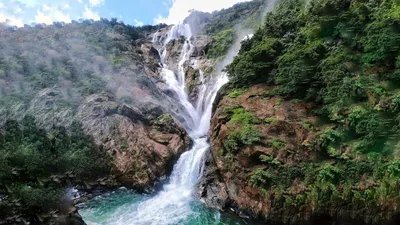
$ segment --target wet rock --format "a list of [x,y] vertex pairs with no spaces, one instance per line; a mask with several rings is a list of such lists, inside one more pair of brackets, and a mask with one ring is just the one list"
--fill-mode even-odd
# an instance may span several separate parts
[[193,51],[191,57],[196,57],[205,56],[205,55],[208,51],[209,47],[211,46],[212,38],[206,35],[198,35],[200,36],[196,36],[193,41],[193,45],[195,46]]
[[209,23],[211,18],[211,14],[194,10],[192,10],[190,14],[183,22],[189,24],[192,29],[192,34],[195,35],[204,31],[205,26]]
[[[297,154],[309,151],[302,144],[308,137],[308,131],[302,127],[298,125],[298,121],[307,120],[313,121],[314,119],[307,113],[311,105],[281,101],[278,97],[268,98],[263,98],[259,95],[269,90],[269,87],[263,86],[253,86],[236,98],[231,98],[226,95],[221,96],[216,99],[214,109],[209,135],[212,146],[212,153],[207,160],[207,168],[204,176],[200,184],[200,194],[204,200],[208,205],[227,210],[232,207],[237,214],[244,217],[263,218],[268,218],[276,216],[276,209],[271,205],[272,199],[267,193],[263,193],[261,189],[255,188],[250,182],[249,177],[257,170],[266,166],[260,160],[261,155],[271,156],[278,162],[284,165],[298,162],[298,160],[309,160],[309,158],[300,158]],[[232,128],[226,113],[231,106],[239,106],[243,108],[261,121],[270,120],[275,122],[265,124],[261,123],[252,125],[261,134],[260,143],[249,146],[240,150],[239,152],[229,155],[224,154],[222,149],[224,149],[223,142],[227,137]],[[286,143],[285,149],[277,150],[271,147],[271,140],[278,138]]]
[[[144,110],[124,105],[119,105],[109,96],[100,95],[95,95],[88,98],[78,111],[78,115],[83,124],[85,131],[91,134],[98,142],[98,144],[104,146],[104,150],[109,153],[112,158],[115,171],[121,181],[127,186],[142,189],[149,187],[160,177],[167,174],[169,160],[176,158],[188,147],[190,140],[185,131],[181,128],[172,120],[164,124],[165,128],[161,129],[156,129],[152,126],[153,122],[159,117],[162,112],[161,108],[147,106]],[[100,97],[103,101],[97,101]]]

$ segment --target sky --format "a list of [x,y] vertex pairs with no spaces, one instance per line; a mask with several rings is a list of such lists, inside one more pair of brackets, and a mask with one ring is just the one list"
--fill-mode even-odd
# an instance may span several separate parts
[[193,9],[206,12],[227,8],[239,2],[248,1],[246,0],[0,0],[0,22],[5,22],[11,26],[22,26],[26,24],[38,23],[51,24],[54,22],[71,22],[71,20],[88,19],[98,20],[101,18],[115,18],[128,24],[139,26],[149,24],[156,24],[160,23],[175,24],[182,20],[188,15],[188,11]]

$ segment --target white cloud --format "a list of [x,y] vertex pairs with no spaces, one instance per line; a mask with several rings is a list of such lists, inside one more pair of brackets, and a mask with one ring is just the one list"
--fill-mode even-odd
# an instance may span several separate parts
[[56,6],[51,6],[44,4],[42,4],[41,10],[38,10],[35,16],[35,22],[38,23],[51,24],[54,22],[63,22],[67,23],[71,22],[71,18],[68,14],[64,13]]
[[104,0],[89,0],[89,2],[90,6],[95,7],[100,5],[104,3]]
[[143,26],[144,24],[144,23],[136,19],[134,19],[134,26]]
[[85,6],[85,11],[83,13],[82,17],[86,19],[100,20],[100,17],[98,13],[97,12],[93,12],[90,8],[86,7]]
[[24,25],[24,24],[21,19],[15,19],[11,20],[7,20],[6,23],[10,26],[23,27]]
[[[23,26],[23,24],[41,23],[46,24],[51,24],[55,22],[62,22],[69,23],[72,19],[77,20],[81,18],[84,19],[100,20],[100,16],[97,9],[101,9],[100,7],[104,6],[106,0],[29,0],[0,0],[0,22],[12,25]],[[138,21],[139,25],[140,21]]]
[[11,26],[23,27],[24,25],[24,24],[21,19],[19,19],[14,16],[7,16],[7,17],[3,14],[0,12],[0,23],[5,23],[10,26]]
[[236,3],[240,2],[249,1],[247,0],[191,0],[171,0],[171,7],[169,8],[169,12],[167,17],[163,17],[159,15],[154,19],[154,23],[158,23],[175,24],[183,20],[189,15],[189,11],[193,9],[200,11],[206,12],[210,12],[221,9],[230,7]]
[[38,23],[43,24],[41,23],[48,24],[52,24],[53,22],[53,21],[51,17],[52,16],[47,15],[44,13],[40,11],[38,11],[35,17],[35,22]]

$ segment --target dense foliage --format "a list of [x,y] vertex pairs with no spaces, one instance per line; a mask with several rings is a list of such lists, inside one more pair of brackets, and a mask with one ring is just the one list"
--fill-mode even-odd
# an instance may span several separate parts
[[[56,23],[50,26],[38,25],[34,27],[27,26],[16,29],[0,24],[0,122],[4,123],[6,119],[11,118],[21,119],[24,112],[28,111],[32,114],[36,113],[31,101],[40,93],[47,88],[57,90],[62,93],[61,99],[53,102],[53,110],[56,118],[57,112],[74,111],[83,99],[92,94],[106,92],[115,95],[121,83],[132,84],[141,75],[144,61],[139,53],[133,50],[136,46],[140,47],[140,43],[136,44],[137,39],[142,38],[160,27],[156,26],[135,27],[121,23],[114,19],[103,19],[95,22],[87,20],[79,22],[74,21],[68,24]],[[128,95],[123,96],[116,96],[120,99],[127,99]]]
[[[132,103],[135,95],[129,92],[139,82],[145,82],[143,53],[138,50],[142,44],[139,40],[146,37],[161,26],[132,27],[114,19],[97,21],[86,20],[67,24],[58,23],[48,26],[43,25],[27,26],[17,29],[0,23],[0,200],[0,224],[7,220],[10,224],[22,218],[39,223],[37,220],[47,214],[51,211],[68,208],[73,204],[60,205],[66,195],[66,188],[77,185],[88,187],[85,182],[98,184],[97,179],[107,177],[110,173],[110,162],[103,147],[95,144],[91,137],[86,135],[80,122],[86,114],[78,115],[80,108],[88,97],[94,94],[104,94],[113,98],[118,103]],[[128,86],[127,91],[121,91],[122,84]]]
[[[235,97],[238,90],[257,84],[265,84],[273,87],[273,90],[262,94],[266,98],[274,96],[283,96],[285,100],[293,100],[313,103],[313,115],[318,116],[320,123],[315,128],[306,123],[304,127],[315,132],[313,143],[306,144],[319,156],[315,160],[307,159],[296,165],[284,165],[269,155],[261,155],[260,160],[265,167],[260,167],[249,179],[254,185],[267,193],[272,190],[274,196],[273,207],[280,209],[287,209],[293,207],[300,211],[323,209],[341,209],[356,210],[359,215],[368,215],[368,222],[374,224],[383,210],[389,216],[399,205],[400,187],[398,182],[400,178],[399,122],[400,114],[400,2],[395,0],[312,0],[308,1],[296,0],[282,0],[274,11],[266,15],[264,26],[258,29],[253,38],[243,41],[239,54],[227,68],[231,82],[231,95]],[[274,149],[283,147],[285,143],[278,140],[272,140]],[[306,188],[296,192],[293,186]]]
[[266,21],[264,27],[258,30],[252,39],[244,41],[239,55],[227,69],[231,77],[231,82],[238,87],[243,87],[257,83],[266,83],[277,87],[270,95],[278,94],[291,98],[295,97],[307,101],[315,102],[319,107],[318,113],[342,125],[345,132],[345,138],[353,140],[351,144],[357,151],[385,153],[388,145],[394,147],[393,141],[398,134],[398,123],[397,119],[399,111],[397,106],[400,69],[399,65],[400,39],[400,6],[398,1],[341,1],[329,0],[308,2],[287,0],[282,2],[274,12],[267,14]]
[[48,132],[38,127],[33,116],[25,116],[20,123],[14,120],[8,120],[5,125],[4,130],[4,134],[0,135],[0,197],[3,198],[0,202],[1,219],[6,219],[2,216],[11,216],[10,213],[17,211],[26,215],[33,215],[46,212],[50,209],[55,210],[65,196],[67,186],[79,180],[89,181],[109,173],[109,163],[106,156],[101,151],[94,143],[91,137],[85,135],[82,127],[79,122],[74,122],[69,133],[64,127],[55,127]]
[[210,18],[209,24],[207,24],[205,33],[214,39],[207,53],[207,58],[217,58],[225,56],[227,52],[234,42],[235,39],[238,38],[238,33],[235,31],[248,30],[253,30],[257,28],[262,24],[262,20],[263,16],[266,6],[264,0],[255,0],[248,2],[238,3],[228,9],[224,9],[220,11],[213,12]]
[[215,11],[212,15],[211,19],[210,24],[207,25],[206,29],[206,33],[210,35],[216,34],[223,30],[230,28],[233,28],[241,23],[246,19],[254,21],[251,26],[246,28],[257,28],[257,25],[261,23],[262,19],[261,13],[265,6],[265,1],[261,0],[255,0],[250,2],[238,3],[231,7],[226,9],[223,9],[219,11]]
[[227,139],[223,141],[224,148],[227,152],[225,153],[231,153],[235,154],[241,149],[245,148],[245,147],[257,142],[260,140],[260,135],[253,125],[254,124],[259,122],[257,118],[243,108],[235,106],[227,109],[227,113],[229,120],[232,125]]

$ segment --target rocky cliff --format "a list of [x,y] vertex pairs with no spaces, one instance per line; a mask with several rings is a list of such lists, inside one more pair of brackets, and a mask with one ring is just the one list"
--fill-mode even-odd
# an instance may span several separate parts
[[283,167],[292,167],[301,163],[314,160],[316,156],[309,146],[314,133],[311,129],[316,120],[309,112],[311,104],[286,101],[279,96],[269,97],[262,96],[272,88],[258,84],[235,95],[222,95],[220,99],[215,105],[215,110],[211,123],[211,128],[209,134],[212,150],[206,161],[208,168],[205,176],[200,185],[200,194],[205,200],[207,204],[223,209],[233,207],[243,217],[249,216],[259,218],[267,217],[276,222],[296,220],[295,216],[286,212],[287,209],[277,207],[273,191],[265,192],[254,185],[254,175],[265,169],[271,168],[275,176],[281,176],[290,183],[292,192],[288,195],[296,195],[305,191],[305,187],[278,170],[263,163],[267,161]]
[[[238,215],[247,218],[254,218],[274,224],[397,224],[396,209],[389,206],[398,203],[395,199],[384,202],[387,207],[386,216],[381,214],[382,208],[363,208],[363,202],[358,205],[347,205],[342,198],[336,204],[327,199],[319,200],[324,195],[333,196],[335,189],[339,193],[345,192],[346,186],[319,188],[307,184],[310,180],[319,179],[322,175],[334,161],[330,161],[323,167],[319,167],[318,163],[322,160],[326,160],[326,156],[321,155],[321,137],[326,129],[335,129],[333,124],[321,126],[321,122],[313,113],[313,104],[304,102],[284,100],[281,96],[265,97],[265,93],[274,88],[263,85],[255,85],[237,94],[222,94],[220,100],[216,102],[209,135],[212,148],[206,159],[206,167],[204,176],[199,185],[199,196],[210,206],[225,210],[233,209]],[[382,185],[373,181],[365,174],[360,176],[352,188],[355,193],[378,187]],[[349,177],[354,176],[350,166],[349,171]],[[342,205],[332,208],[332,204]],[[315,166],[317,172],[311,172]],[[311,200],[310,195],[314,196],[315,200]]]
[[[23,58],[25,71],[19,71],[19,67],[7,66],[8,75],[2,77],[5,84],[1,87],[3,92],[1,99],[7,108],[1,107],[0,117],[2,121],[12,118],[19,120],[28,113],[35,116],[39,126],[48,130],[55,126],[70,127],[73,121],[81,122],[86,133],[94,138],[96,144],[103,146],[103,150],[111,156],[113,163],[113,172],[119,175],[126,185],[142,188],[150,188],[156,179],[167,174],[173,160],[189,146],[189,139],[184,130],[178,126],[168,114],[179,120],[178,109],[179,105],[157,88],[160,56],[148,38],[148,32],[111,22],[104,21],[91,24],[69,24],[60,27],[49,26],[37,31],[37,45],[28,50],[35,38],[28,35],[18,40],[19,34],[31,32],[29,27],[10,32],[4,32],[4,41],[15,42],[15,45],[5,48],[3,52],[16,52],[17,57]],[[109,40],[109,46],[103,46],[101,41],[88,40],[86,32],[94,32],[100,38]],[[47,45],[40,37],[47,35],[54,41],[54,45]],[[81,53],[83,48],[97,48],[103,51]],[[46,49],[41,60],[32,60],[43,48]],[[2,62],[7,65],[13,56],[6,56]],[[20,93],[20,98],[10,101],[15,93]],[[44,77],[46,73],[52,74],[52,83],[48,78]],[[17,80],[13,74],[23,72]],[[149,33],[154,32],[158,27],[150,28]],[[19,56],[20,51],[12,48],[23,48]],[[118,55],[111,52],[118,51]],[[81,33],[75,32],[82,29]]]
[[[75,122],[81,124],[85,135],[93,139],[94,145],[99,154],[108,164],[108,168],[100,174],[75,179],[74,167],[66,175],[60,171],[55,170],[50,179],[38,175],[37,181],[25,181],[33,186],[43,187],[42,179],[50,180],[44,187],[77,186],[79,189],[90,192],[98,188],[108,189],[123,186],[130,187],[140,191],[152,192],[154,184],[169,175],[176,160],[190,146],[190,140],[185,130],[176,121],[181,120],[179,105],[156,85],[163,85],[159,75],[160,63],[160,56],[152,44],[150,35],[164,26],[136,28],[112,21],[104,20],[94,23],[86,21],[82,23],[63,24],[41,27],[27,27],[14,30],[0,24],[2,38],[0,45],[2,49],[0,56],[0,121],[5,128],[3,132],[7,138],[9,121],[21,121],[28,115],[34,115],[38,128],[44,128],[50,135],[52,151],[62,151],[58,147],[58,137],[53,135],[54,128],[62,127],[68,133],[74,136],[73,126]],[[54,222],[51,215],[70,215],[70,219],[60,216],[57,224],[79,224],[79,216],[71,206],[72,202],[52,208],[54,213],[46,214],[46,210],[36,208],[32,210],[17,199],[18,193],[9,189],[15,184],[3,183],[0,186],[0,208],[8,210],[0,218],[0,223],[21,223],[25,221],[48,223]],[[24,168],[9,168],[14,156],[10,156],[6,147],[1,163],[6,177],[15,170],[21,171],[17,176],[25,175]],[[21,123],[21,129],[25,130],[25,124]],[[29,35],[32,31],[36,35]]]
[[[209,136],[212,148],[206,162],[205,176],[199,186],[199,194],[207,204],[225,210],[234,210],[239,216],[256,218],[270,224],[399,224],[399,172],[398,95],[397,76],[400,68],[398,64],[399,54],[399,29],[391,29],[399,24],[399,18],[388,16],[399,9],[396,0],[370,3],[349,0],[345,1],[326,0],[322,1],[309,1],[281,0],[275,10],[267,14],[265,24],[254,33],[253,37],[243,41],[239,53],[227,68],[231,82],[222,92],[215,104]],[[377,40],[388,39],[385,47]]]

